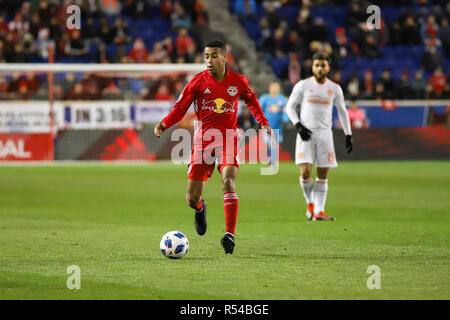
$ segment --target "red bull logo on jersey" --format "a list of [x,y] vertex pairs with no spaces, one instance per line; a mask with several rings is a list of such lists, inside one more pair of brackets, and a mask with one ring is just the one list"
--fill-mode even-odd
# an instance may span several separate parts
[[220,114],[226,112],[234,112],[234,105],[227,101],[221,98],[216,98],[216,99],[208,101],[203,100],[203,103],[201,109],[204,109],[213,111]]

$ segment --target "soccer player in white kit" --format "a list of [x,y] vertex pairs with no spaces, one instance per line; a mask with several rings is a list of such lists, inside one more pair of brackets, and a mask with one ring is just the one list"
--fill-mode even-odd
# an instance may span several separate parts
[[[286,111],[291,121],[296,127],[299,134],[296,141],[295,160],[300,169],[300,183],[307,205],[306,216],[308,220],[335,220],[335,218],[327,216],[324,211],[328,187],[328,177],[329,169],[337,167],[332,130],[332,109],[334,104],[337,108],[338,115],[346,137],[346,149],[349,154],[353,148],[353,142],[350,122],[346,108],[343,92],[340,86],[327,78],[327,74],[330,70],[330,59],[326,53],[319,52],[313,55],[312,77],[300,81],[295,85],[287,103]],[[312,167],[315,162],[317,173],[315,184],[312,178]],[[300,104],[300,117],[295,109]]]

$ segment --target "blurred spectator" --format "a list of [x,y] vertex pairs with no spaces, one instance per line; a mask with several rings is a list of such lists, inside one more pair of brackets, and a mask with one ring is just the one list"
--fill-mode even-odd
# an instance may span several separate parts
[[413,14],[412,14],[406,17],[406,19],[401,27],[401,43],[408,45],[415,45],[420,43],[420,33],[419,26],[416,22],[414,18]]
[[294,31],[296,31],[299,37],[299,38],[303,39],[304,42],[309,42],[309,27],[311,24],[311,17],[307,12],[303,14],[299,14],[296,19],[296,20],[291,29]]
[[283,70],[282,74],[282,78],[288,80],[288,91],[290,91],[293,86],[299,81],[301,80],[301,74],[302,68],[299,59],[298,55],[292,52],[289,56],[289,61],[287,67]]
[[437,98],[440,98],[444,89],[446,82],[446,78],[444,74],[443,73],[441,68],[437,68],[434,73],[430,76],[429,80],[429,84],[431,84],[435,94]]
[[232,51],[232,47],[230,44],[226,44],[226,52],[227,56],[226,57],[227,67],[236,72],[239,72],[239,66],[237,63]]
[[436,22],[435,18],[433,15],[429,15],[431,16],[428,16],[426,24],[421,25],[420,35],[421,33],[422,42],[426,44],[430,41],[434,41],[438,46],[440,44],[440,40],[438,39],[439,31],[439,27]]
[[103,18],[100,19],[100,26],[99,24],[97,36],[102,42],[108,44],[112,43],[113,39],[113,36],[111,28],[108,23],[107,19],[103,17]]
[[249,110],[247,106],[243,106],[245,107],[242,107],[242,112],[240,116],[238,118],[238,124],[241,129],[245,131],[249,129],[255,129],[256,127],[256,122]]
[[398,85],[398,93],[395,98],[404,99],[410,99],[414,98],[414,96],[409,78],[409,74],[408,70],[404,70],[401,75]]
[[375,38],[371,35],[367,35],[364,42],[364,45],[362,49],[364,56],[365,56],[370,59],[375,59],[381,56],[381,51],[380,46],[376,43]]
[[361,88],[362,98],[365,99],[374,99],[375,97],[375,82],[373,78],[373,74],[372,70],[366,70],[364,74],[363,79],[361,83]]
[[129,56],[132,61],[136,63],[147,63],[149,54],[142,39],[141,38],[137,38],[134,42],[133,47],[130,51]]
[[69,46],[70,55],[77,57],[80,57],[88,53],[88,48],[86,44],[84,39],[81,36],[81,31],[76,29],[74,29],[70,34],[70,43],[69,41],[70,48]]
[[189,36],[188,31],[186,28],[180,28],[178,32],[178,36],[176,38],[175,42],[175,46],[176,52],[178,57],[182,57],[187,53],[188,47],[194,43],[193,39]]
[[377,82],[375,86],[374,98],[378,100],[384,100],[388,98],[385,93],[385,88],[383,84],[383,82]]
[[234,13],[238,15],[241,18],[246,18],[254,16],[256,13],[256,5],[255,0],[236,0],[234,4]]
[[269,27],[274,30],[278,28],[282,20],[278,13],[274,10],[276,9],[273,3],[269,2],[268,2],[266,6],[266,12],[265,16],[267,20]]
[[314,41],[314,40],[319,41],[327,41],[328,39],[328,29],[325,24],[323,18],[319,17],[314,20],[314,24],[310,27],[308,31],[309,35],[309,40]]
[[162,42],[156,42],[153,47],[153,50],[151,54],[150,55],[152,58],[152,62],[155,63],[161,63],[163,59],[163,58],[168,56],[168,52],[165,50]]
[[442,66],[442,59],[441,55],[437,49],[435,43],[432,42],[434,41],[429,41],[426,45],[426,49],[423,53],[421,58],[421,62],[423,69],[424,67],[425,72],[433,72],[438,68]]
[[102,92],[102,98],[108,100],[116,100],[120,98],[122,93],[121,91],[116,85],[114,81],[111,81],[107,86]]
[[164,83],[161,83],[158,88],[157,93],[156,91],[155,98],[156,100],[165,101],[172,101],[174,100],[174,96],[170,93],[168,85]]
[[272,35],[265,44],[265,47],[268,52],[274,57],[280,58],[286,54],[287,50],[287,41],[286,36],[284,32],[284,29],[280,28],[277,28]]
[[439,29],[439,38],[441,39],[443,50],[444,48],[444,53],[446,58],[450,58],[450,29],[449,22],[447,18],[444,18],[441,25]]
[[286,43],[287,48],[286,48],[288,52],[301,52],[303,48],[303,43],[299,37],[296,31],[289,31],[289,32]]
[[108,63],[112,61],[110,56],[106,49],[106,45],[104,43],[100,43],[95,54],[95,62],[98,63]]
[[351,100],[351,105],[349,109],[347,110],[351,125],[351,128],[355,130],[356,129],[364,129],[368,128],[368,124],[365,111],[364,109],[359,108],[357,103],[355,100]]
[[[133,0],[131,1],[123,1],[123,5],[122,12],[124,15],[133,17],[134,19],[138,19],[145,18],[148,16],[148,12],[150,8],[149,3],[149,1],[145,0]],[[161,5],[163,5],[169,3],[171,4],[171,0],[167,0],[169,1],[161,1]],[[163,17],[167,17],[169,16],[165,16]]]
[[48,1],[44,0],[40,0],[39,2],[39,6],[37,10],[39,17],[39,19],[41,23],[41,27],[49,26],[48,25],[48,24],[51,18],[51,11],[49,6]]
[[425,95],[425,88],[427,83],[426,82],[423,77],[423,72],[418,70],[415,74],[414,79],[411,83],[411,87],[413,94],[413,98],[416,99],[423,99]]
[[29,31],[29,22],[25,20],[24,21],[23,15],[19,12],[18,11],[15,15],[14,19],[10,22],[9,21],[8,27],[9,31],[14,33],[19,36],[21,36],[27,32]]
[[360,96],[360,91],[359,91],[361,86],[360,81],[358,78],[357,72],[354,72],[348,81],[346,85],[346,93],[348,97],[348,99],[353,100],[355,100],[359,98]]
[[116,18],[114,26],[111,31],[112,35],[111,36],[115,44],[124,44],[130,42],[131,39],[128,33],[128,27],[126,26],[121,18]]
[[83,27],[83,37],[88,40],[96,38],[99,32],[98,33],[97,27],[95,24],[94,18],[90,17],[88,19],[87,17],[86,23]]
[[310,58],[303,60],[303,64],[301,64],[300,75],[301,79],[305,79],[312,76],[312,59]]
[[395,21],[389,26],[389,30],[390,44],[393,45],[399,45],[399,44],[403,43],[401,26],[400,25],[399,21]]
[[334,40],[336,48],[337,46],[337,51],[340,57],[343,58],[347,57],[349,48],[349,44],[348,39],[345,32],[345,29],[341,27],[337,27],[335,31],[335,38]]
[[209,22],[209,18],[204,3],[201,1],[196,1],[195,5],[194,6],[194,23],[199,26],[207,26]]
[[438,99],[439,97],[434,89],[432,84],[430,83],[428,83],[425,88],[425,92],[424,97],[426,100]]
[[47,60],[49,55],[49,46],[52,42],[49,38],[49,32],[48,28],[43,28],[39,30],[38,34],[38,38],[35,42],[35,45],[37,53],[39,57],[45,60]]
[[121,10],[121,2],[117,0],[101,0],[103,1],[99,1],[100,8],[102,13],[109,16],[116,16],[120,14]]
[[257,47],[260,48],[265,48],[265,44],[268,42],[272,35],[272,31],[271,28],[270,28],[266,17],[262,17],[259,21],[259,25],[261,36],[258,41],[257,43]]
[[379,81],[383,84],[384,94],[384,99],[393,99],[397,97],[398,93],[397,91],[398,89],[395,81],[392,79],[390,70],[389,69],[385,69],[382,73],[381,77]]
[[186,13],[184,8],[180,3],[176,2],[174,6],[174,12],[172,13],[170,17],[172,25],[172,28],[177,29],[184,28],[189,29],[192,27],[192,23],[190,15]]

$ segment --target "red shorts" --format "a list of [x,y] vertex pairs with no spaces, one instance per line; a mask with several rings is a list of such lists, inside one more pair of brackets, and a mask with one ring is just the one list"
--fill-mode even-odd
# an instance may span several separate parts
[[193,180],[202,181],[206,181],[210,177],[211,177],[214,170],[215,165],[217,162],[217,168],[220,174],[224,166],[232,165],[239,168],[238,149],[237,144],[235,144],[235,148],[229,152],[222,152],[222,150],[203,150],[201,156],[201,153],[194,154],[195,151],[192,152],[191,157],[190,163],[188,166],[188,179]]

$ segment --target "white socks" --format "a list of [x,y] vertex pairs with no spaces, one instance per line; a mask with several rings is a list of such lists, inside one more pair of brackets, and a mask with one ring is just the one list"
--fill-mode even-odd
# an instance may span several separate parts
[[302,180],[304,179],[300,176],[299,182],[305,198],[307,203],[308,204],[313,203],[313,198],[312,193],[314,185],[313,181],[311,177],[307,180]]
[[319,213],[324,211],[327,193],[328,188],[327,179],[322,179],[316,178],[316,180],[314,192],[314,214],[319,214]]

